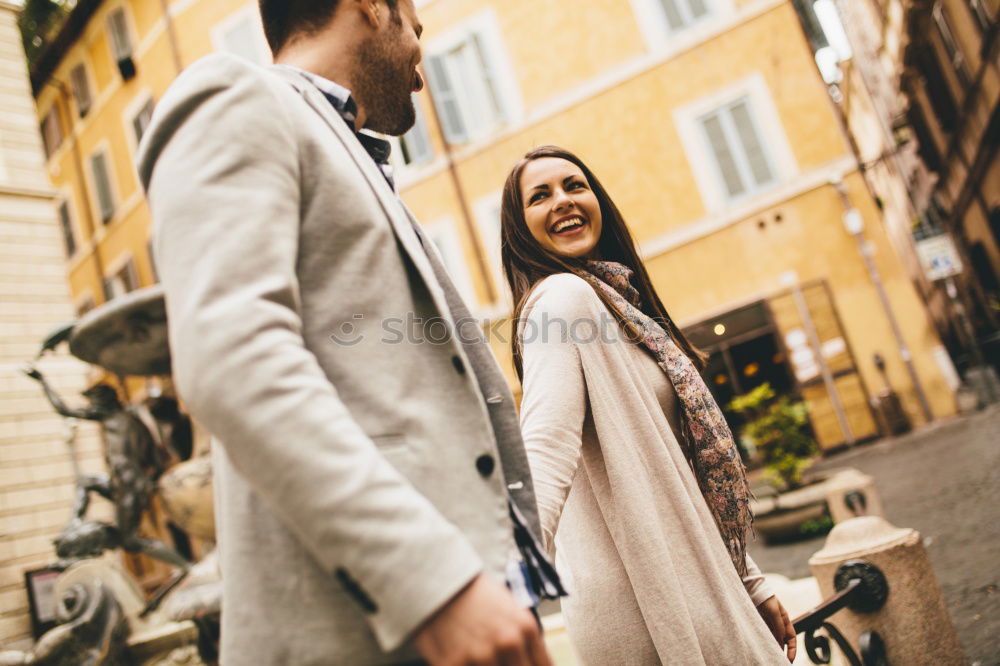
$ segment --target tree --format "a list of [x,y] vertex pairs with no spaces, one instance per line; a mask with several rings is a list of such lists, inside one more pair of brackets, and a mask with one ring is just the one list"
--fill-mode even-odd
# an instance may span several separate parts
[[26,0],[18,18],[18,24],[22,36],[22,40],[30,68],[43,51],[48,42],[56,33],[67,15],[75,4],[75,0]]

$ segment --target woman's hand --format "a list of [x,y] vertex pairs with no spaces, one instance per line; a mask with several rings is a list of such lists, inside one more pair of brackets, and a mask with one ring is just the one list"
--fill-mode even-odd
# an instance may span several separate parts
[[785,609],[776,596],[772,596],[756,607],[759,613],[782,649],[786,651],[787,656],[790,662],[794,661],[797,649],[797,639],[793,626]]

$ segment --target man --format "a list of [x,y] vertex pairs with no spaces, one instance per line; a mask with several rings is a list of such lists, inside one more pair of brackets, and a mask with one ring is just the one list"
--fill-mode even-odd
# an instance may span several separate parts
[[213,55],[188,68],[161,101],[141,151],[140,172],[150,197],[158,266],[165,286],[175,381],[188,409],[216,436],[216,487],[224,584],[222,661],[231,665],[394,664],[423,659],[432,664],[549,664],[533,615],[510,592],[540,578],[551,594],[559,583],[536,554],[527,527],[538,533],[533,491],[508,388],[480,336],[456,335],[442,345],[416,340],[387,345],[383,327],[388,320],[457,321],[469,316],[434,251],[394,192],[385,143],[357,130],[401,134],[415,122],[410,93],[421,88],[418,18],[411,0],[260,0],[264,28],[278,64],[264,70],[229,56]]

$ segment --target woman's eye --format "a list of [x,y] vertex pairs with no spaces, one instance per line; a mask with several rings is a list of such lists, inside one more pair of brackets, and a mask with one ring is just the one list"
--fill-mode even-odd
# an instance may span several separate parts
[[529,203],[534,203],[539,200],[544,196],[544,192],[536,192],[529,197]]
[[571,183],[567,186],[567,189],[576,189],[583,188],[584,184],[580,181],[576,181]]

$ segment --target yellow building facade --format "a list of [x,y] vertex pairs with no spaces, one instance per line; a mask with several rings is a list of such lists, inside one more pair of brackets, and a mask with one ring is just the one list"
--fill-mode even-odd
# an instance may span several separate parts
[[[418,0],[428,91],[417,96],[419,124],[398,142],[394,152],[401,194],[440,248],[458,286],[489,327],[491,344],[509,369],[509,300],[499,272],[498,212],[501,186],[512,163],[533,146],[554,142],[580,154],[602,180],[627,218],[670,314],[713,356],[707,376],[722,402],[764,380],[809,400],[816,435],[827,450],[876,436],[882,429],[870,402],[887,384],[897,391],[911,423],[918,424],[954,413],[952,367],[883,226],[882,216],[858,169],[791,2],[787,0],[595,0],[584,7],[568,0],[540,3],[527,0]],[[81,1],[73,13],[81,18],[48,64],[48,74],[36,67],[34,80],[43,134],[54,107],[62,119],[60,142],[50,140],[49,174],[66,200],[76,248],[67,261],[71,290],[80,310],[119,291],[156,280],[148,252],[149,216],[132,166],[140,120],[184,65],[213,50],[228,50],[262,62],[267,58],[253,3],[243,0]],[[91,88],[90,107],[81,118],[79,87],[81,64]],[[130,56],[135,72],[119,65],[122,54]],[[884,376],[875,365],[876,352],[886,360]]]

